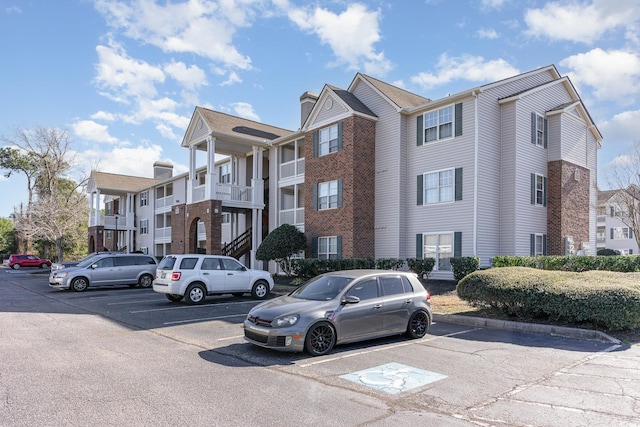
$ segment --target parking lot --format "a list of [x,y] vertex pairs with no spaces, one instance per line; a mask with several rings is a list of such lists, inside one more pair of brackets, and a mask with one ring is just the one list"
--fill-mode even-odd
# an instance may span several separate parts
[[82,293],[64,292],[49,288],[46,275],[32,271],[0,269],[0,356],[4,362],[0,368],[0,425],[293,425],[310,424],[343,425],[547,425],[640,425],[640,349],[615,343],[481,328],[438,321],[420,341],[397,337],[336,347],[330,355],[314,358],[304,354],[277,353],[245,343],[241,325],[249,309],[257,303],[247,295],[240,298],[229,296],[210,297],[201,307],[172,302],[148,289],[123,287],[92,289]]

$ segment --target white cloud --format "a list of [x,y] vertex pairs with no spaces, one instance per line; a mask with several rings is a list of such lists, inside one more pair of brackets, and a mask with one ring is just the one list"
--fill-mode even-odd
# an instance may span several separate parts
[[5,13],[10,14],[20,14],[22,13],[22,9],[17,6],[13,5],[6,8],[5,9]]
[[618,145],[635,142],[640,142],[640,110],[636,110],[634,111],[627,111],[617,114],[611,119],[603,122],[598,126],[604,136],[603,145],[614,144]]
[[235,114],[241,117],[259,122],[260,118],[255,112],[252,105],[248,103],[244,102],[238,102],[231,105]]
[[109,134],[108,127],[91,120],[82,120],[73,124],[72,127],[73,133],[77,136],[85,140],[93,142],[100,142],[112,144],[116,144],[120,141]]
[[633,39],[637,34],[636,24],[640,18],[640,10],[636,0],[594,0],[590,2],[549,2],[539,9],[530,9],[525,12],[525,21],[528,26],[526,34],[535,37],[544,37],[554,40],[565,40],[590,44],[601,38],[607,32],[623,27],[627,32],[627,37]]
[[165,75],[161,68],[153,66],[141,60],[136,60],[127,56],[122,47],[112,41],[109,46],[98,46],[96,49],[99,59],[95,81],[100,89],[108,91],[102,93],[117,102],[128,103],[130,97],[154,97],[157,93],[155,84],[164,82]]
[[635,102],[635,95],[640,93],[640,58],[639,54],[618,50],[607,51],[597,48],[587,52],[571,56],[559,62],[561,66],[571,69],[569,76],[574,83],[581,86],[586,85],[591,86],[596,97],[601,100],[608,99],[616,101],[623,106]]
[[222,1],[190,0],[183,2],[158,4],[154,1],[136,0],[128,3],[110,0],[97,0],[95,4],[98,11],[103,14],[112,28],[122,31],[129,37],[157,47],[166,52],[190,53],[222,63],[226,66],[246,70],[251,68],[251,59],[241,54],[233,44],[233,38],[238,28],[249,26],[256,15],[255,8],[261,5],[261,1]]
[[98,149],[90,149],[77,154],[79,158],[85,166],[85,170],[95,169],[104,172],[137,176],[144,176],[151,177],[153,174],[153,163],[161,160],[162,151],[162,147],[158,145],[140,145],[135,147],[118,147],[110,151],[105,151]]
[[163,68],[167,75],[171,76],[175,80],[183,87],[191,91],[196,90],[202,86],[207,86],[208,84],[205,72],[196,65],[188,66],[182,62],[175,62],[165,64]]
[[117,117],[113,114],[108,112],[103,111],[99,111],[90,116],[93,120],[111,121],[115,121]]
[[505,0],[482,0],[481,2],[482,8],[487,9],[498,9],[502,7],[502,5],[507,1]]
[[480,39],[496,39],[500,36],[499,35],[495,29],[489,28],[490,29],[481,28],[483,29],[479,29],[476,33]]
[[330,66],[346,65],[349,70],[362,70],[366,73],[380,75],[384,75],[393,68],[393,64],[385,57],[384,52],[377,52],[374,46],[381,38],[380,33],[379,22],[381,15],[380,11],[369,11],[364,4],[357,3],[349,5],[344,12],[337,14],[329,10],[318,7],[313,10],[294,8],[288,11],[289,19],[295,23],[300,29],[317,35],[322,44],[329,46],[337,59]]
[[437,71],[435,74],[431,73],[423,72],[411,77],[412,82],[421,86],[422,88],[427,89],[446,84],[456,80],[465,80],[475,82],[485,82],[498,80],[519,74],[519,70],[508,64],[505,60],[501,59],[487,61],[483,57],[477,56],[465,55],[458,57],[452,57],[442,54],[436,66]]

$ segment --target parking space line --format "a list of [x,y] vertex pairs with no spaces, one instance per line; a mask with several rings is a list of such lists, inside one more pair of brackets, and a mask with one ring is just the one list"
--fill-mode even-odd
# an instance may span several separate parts
[[231,318],[238,317],[246,317],[247,315],[245,312],[244,314],[240,314],[223,316],[212,317],[206,318],[190,319],[178,321],[165,322],[163,325],[170,325],[186,323],[199,322],[201,321],[216,320]]
[[158,301],[158,298],[152,300],[151,299],[147,300],[138,300],[134,301],[120,302],[109,303],[106,305],[121,305],[136,304],[141,303],[154,302]]
[[441,336],[435,336],[427,338],[428,339],[415,340],[379,347],[365,351],[362,351],[341,356],[321,360],[299,365],[301,367],[308,367],[324,363],[338,360],[342,360],[353,357],[368,354],[385,350],[393,349],[416,344],[420,344],[426,342],[433,341],[440,338],[450,337],[478,330],[477,328],[461,331]]
[[142,313],[159,311],[178,310],[185,309],[206,308],[215,306],[226,305],[235,305],[251,303],[257,303],[254,301],[248,301],[244,302],[233,302],[221,303],[223,302],[218,303],[198,305],[175,306],[152,309],[138,310],[134,311],[130,311],[131,314],[135,314]]

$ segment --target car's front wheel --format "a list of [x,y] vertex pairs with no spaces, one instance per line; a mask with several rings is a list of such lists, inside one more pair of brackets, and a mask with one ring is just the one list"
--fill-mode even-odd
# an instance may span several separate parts
[[145,274],[140,277],[138,281],[138,285],[143,288],[147,288],[151,286],[153,281],[153,277],[149,274]]
[[421,338],[425,336],[428,330],[430,322],[429,316],[424,310],[420,310],[413,313],[410,318],[408,323],[407,330],[407,335],[412,338],[416,339]]
[[184,297],[182,295],[172,294],[166,294],[166,298],[172,302],[177,302],[181,301]]
[[41,263],[40,266],[41,269],[43,269],[47,267],[48,265],[45,263]]
[[311,327],[308,332],[305,339],[305,348],[308,353],[313,356],[320,356],[329,353],[333,348],[336,342],[336,334],[332,325],[327,322],[319,322]]
[[20,269],[21,265],[20,267],[20,264],[16,264],[18,263],[14,264],[13,263],[12,269]]
[[203,285],[198,283],[199,284],[193,284],[188,287],[185,294],[185,299],[188,304],[199,304],[203,302],[206,296],[206,290]]
[[270,292],[269,285],[266,281],[262,280],[258,280],[254,285],[251,292],[253,298],[261,300],[266,298]]
[[71,287],[73,291],[77,292],[81,292],[85,291],[88,287],[89,284],[86,278],[82,277],[79,277],[74,279],[71,283]]

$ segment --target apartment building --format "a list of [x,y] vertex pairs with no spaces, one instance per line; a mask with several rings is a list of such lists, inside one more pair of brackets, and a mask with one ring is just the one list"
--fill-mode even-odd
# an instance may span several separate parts
[[[256,266],[255,251],[267,233],[284,223],[294,224],[308,236],[307,257],[334,258],[367,257],[433,257],[437,260],[433,277],[451,278],[450,256],[479,256],[484,267],[490,265],[493,255],[565,254],[571,243],[585,249],[596,248],[596,164],[601,135],[570,80],[551,65],[433,101],[358,72],[346,90],[326,84],[319,93],[304,92],[300,98],[300,128],[294,132],[199,107],[195,110],[181,145],[191,153],[189,173],[172,177],[170,164],[156,164],[154,178],[114,177],[94,171],[90,183],[91,204],[90,239],[111,249],[105,233],[112,232],[120,246],[161,256],[170,252],[228,253]],[[108,210],[99,205],[106,202],[116,208]],[[274,264],[265,267],[275,272]],[[216,155],[226,156],[216,162]]]
[[597,230],[597,241],[596,246],[597,250],[605,249],[609,249],[617,251],[622,255],[631,255],[640,253],[634,232],[630,222],[626,219],[626,215],[627,210],[625,206],[629,199],[628,195],[623,194],[628,190],[620,189],[599,191],[598,195]]

